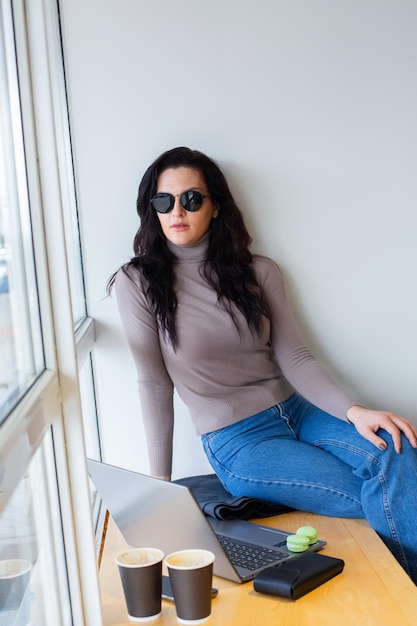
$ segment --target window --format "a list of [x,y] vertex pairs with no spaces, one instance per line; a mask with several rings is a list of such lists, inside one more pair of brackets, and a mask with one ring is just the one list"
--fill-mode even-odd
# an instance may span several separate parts
[[[86,316],[71,160],[68,142],[69,136],[56,0],[0,0],[0,241],[0,608],[0,624],[29,623],[33,626],[98,626],[102,624],[89,486],[85,463],[85,448],[80,381],[91,390],[90,352],[94,338],[94,325]],[[12,604],[4,583],[11,571],[18,574],[22,584],[18,603]],[[88,444],[96,456],[100,451],[91,432]],[[77,330],[78,355],[74,339],[75,326]],[[78,373],[83,362],[84,373]],[[85,393],[84,406],[89,405]]]
[[[58,491],[56,477],[50,470],[54,466],[53,457],[52,434],[50,430],[34,456],[28,468],[18,483],[0,517],[0,624],[30,624],[34,626],[72,625],[72,621],[68,582],[65,575],[66,567],[64,546],[62,540],[62,529],[59,513]],[[25,576],[8,580],[7,573],[15,574],[22,570]]]
[[1,35],[0,40],[0,246],[0,424],[5,420],[8,414],[44,367],[44,361],[31,226],[27,185],[17,72],[10,5],[3,1],[0,16]]

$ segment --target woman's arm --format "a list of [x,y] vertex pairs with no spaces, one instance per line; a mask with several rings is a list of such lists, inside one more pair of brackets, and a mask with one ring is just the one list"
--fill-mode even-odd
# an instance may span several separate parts
[[151,475],[169,478],[171,473],[172,459],[172,444],[174,419],[173,400],[173,384],[166,370],[160,348],[157,324],[154,315],[149,309],[141,284],[139,274],[134,268],[129,268],[129,276],[121,269],[116,276],[115,289],[120,316],[135,364],[138,378],[138,388],[142,415],[147,441]]

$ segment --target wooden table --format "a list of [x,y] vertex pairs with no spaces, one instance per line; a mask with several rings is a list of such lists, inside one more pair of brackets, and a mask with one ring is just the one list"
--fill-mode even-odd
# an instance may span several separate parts
[[[417,589],[376,534],[364,520],[352,520],[327,517],[297,512],[282,515],[262,520],[262,524],[294,532],[301,525],[313,525],[318,529],[319,537],[327,541],[327,545],[321,553],[341,558],[346,562],[343,573],[296,601],[262,595],[254,591],[252,581],[240,585],[217,577],[214,578],[214,584],[219,590],[218,597],[213,600],[211,617],[207,626],[336,626],[417,626]],[[128,621],[119,575],[114,560],[115,554],[127,545],[114,523],[110,518],[102,555],[99,575],[102,598],[103,624],[107,626],[132,626],[133,622]],[[178,625],[174,604],[163,600],[162,616],[152,623],[156,626]]]

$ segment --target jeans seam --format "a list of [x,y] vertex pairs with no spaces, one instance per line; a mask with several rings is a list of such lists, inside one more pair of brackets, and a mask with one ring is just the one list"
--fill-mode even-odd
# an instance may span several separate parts
[[275,407],[275,408],[277,412],[277,417],[284,420],[286,423],[288,428],[291,432],[295,441],[297,438],[296,434],[293,427],[291,423],[291,415],[287,412],[284,411],[284,403],[278,403]]
[[359,449],[355,446],[348,444],[332,439],[321,439],[310,442],[313,446],[322,447],[325,445],[329,445],[343,449],[347,451],[352,452],[366,459],[376,465],[381,466],[380,460],[375,455],[371,454],[366,451]]
[[343,492],[335,489],[307,482],[288,480],[269,480],[249,478],[236,473],[231,472],[222,466],[224,472],[233,477],[247,483],[269,485],[285,485],[302,486],[314,490],[323,491],[336,494],[346,499],[361,505],[360,500],[347,495]]
[[388,497],[388,488],[387,484],[383,470],[379,474],[378,478],[383,494],[384,511],[385,511],[387,522],[390,532],[391,538],[396,547],[397,553],[397,557],[404,569],[409,573],[407,561],[401,542],[400,542],[396,527],[391,513],[391,508],[389,504]]

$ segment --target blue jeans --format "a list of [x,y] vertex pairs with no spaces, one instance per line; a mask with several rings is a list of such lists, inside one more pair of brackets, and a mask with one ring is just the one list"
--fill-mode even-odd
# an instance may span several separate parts
[[300,510],[330,516],[350,518],[366,518],[417,585],[417,451],[411,447],[407,439],[403,437],[401,454],[396,454],[390,435],[381,429],[378,433],[389,445],[383,452],[361,436],[353,425],[333,417],[295,394],[287,400],[230,426],[202,435],[202,442],[208,459],[227,491],[236,496],[247,496],[285,505]]

